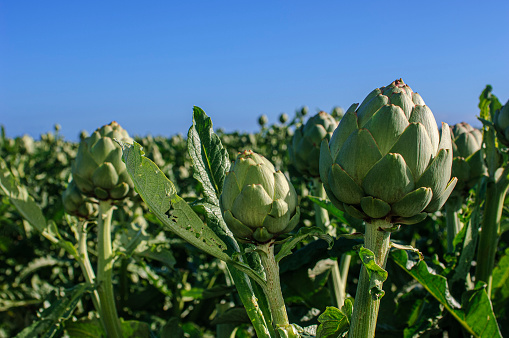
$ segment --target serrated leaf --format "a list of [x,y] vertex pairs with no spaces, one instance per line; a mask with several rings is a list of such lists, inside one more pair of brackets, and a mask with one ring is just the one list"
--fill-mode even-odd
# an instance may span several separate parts
[[317,330],[316,335],[317,338],[334,338],[339,337],[349,330],[350,322],[353,309],[353,298],[346,298],[341,310],[337,308],[333,307],[327,307],[325,311],[317,318],[320,324]]
[[326,241],[329,245],[329,249],[331,248],[334,241],[332,237],[324,233],[325,232],[317,227],[303,227],[299,229],[298,234],[293,235],[286,239],[282,245],[281,249],[275,257],[276,263],[286,256],[290,255],[293,248],[300,242],[306,238],[310,236],[315,236]]
[[224,149],[218,136],[213,132],[211,119],[207,116],[203,110],[195,106],[193,109],[193,124],[188,133],[188,151],[193,163],[194,176],[202,185],[204,189],[207,201],[214,205],[219,206],[219,197],[221,193],[225,175],[229,168],[230,164],[227,151]]
[[451,296],[446,278],[440,275],[436,275],[428,267],[425,261],[415,262],[409,259],[408,255],[405,251],[399,250],[395,250],[390,253],[391,258],[402,268],[415,279],[432,295],[443,305],[446,309],[468,332],[476,337],[502,337],[489,299],[484,286],[479,283],[474,290],[469,291],[464,294],[463,301],[461,305]]
[[133,145],[119,141],[123,151],[123,157],[127,170],[133,181],[135,188],[150,209],[163,224],[165,228],[173,232],[196,247],[217,258],[227,261],[230,257],[224,252],[226,249],[226,245],[211,229],[204,225],[201,219],[183,199],[176,194],[176,190],[172,182],[168,180],[164,174],[155,163],[143,156],[140,145],[134,141]]
[[35,337],[52,338],[62,333],[64,320],[65,321],[70,318],[80,300],[84,294],[92,291],[93,287],[84,283],[81,283],[70,289],[66,290],[65,295],[55,301],[47,308],[42,311],[40,315],[40,319],[19,333],[15,338]]

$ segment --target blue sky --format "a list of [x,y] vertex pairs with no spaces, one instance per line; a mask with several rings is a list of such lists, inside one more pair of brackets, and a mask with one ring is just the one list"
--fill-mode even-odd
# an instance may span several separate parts
[[258,115],[266,114],[273,123],[282,112],[292,115],[296,109],[306,104],[312,113],[319,109],[327,111],[338,105],[346,109],[352,103],[359,102],[373,89],[387,84],[400,77],[424,98],[437,120],[452,124],[464,121],[476,123],[478,96],[487,84],[491,84],[496,95],[505,103],[509,97],[509,1],[427,1],[420,4],[415,1],[385,2],[373,1],[107,1],[0,1],[0,120],[10,138],[27,133],[37,138],[58,122],[66,139],[75,140],[82,129],[90,132],[114,119],[133,135],[172,135],[179,132],[185,134],[191,124],[193,105],[201,106],[212,119],[215,126],[227,130],[256,131]]

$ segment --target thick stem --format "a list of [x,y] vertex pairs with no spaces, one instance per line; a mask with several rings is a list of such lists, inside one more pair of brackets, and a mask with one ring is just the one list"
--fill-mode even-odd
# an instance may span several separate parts
[[97,288],[101,303],[101,316],[105,324],[107,335],[108,337],[117,338],[123,337],[120,321],[118,317],[115,301],[112,282],[113,258],[111,235],[111,223],[113,211],[113,206],[109,200],[107,201],[100,201],[99,205],[98,226],[98,257],[97,280]]
[[506,172],[509,165],[496,182],[487,182],[486,198],[483,216],[482,226],[479,239],[479,246],[477,258],[476,281],[482,281],[487,283],[487,294],[491,295],[492,279],[492,271],[494,267],[498,241],[500,233],[500,223],[503,209],[504,201],[509,185]]
[[455,249],[453,244],[455,236],[461,231],[462,225],[459,219],[458,215],[461,208],[462,203],[462,199],[458,197],[450,198],[447,202],[445,206],[446,214],[447,236],[447,249],[449,254],[454,253]]
[[[350,327],[349,338],[370,338],[374,337],[380,302],[380,296],[372,292],[374,284],[381,289],[383,281],[377,280],[375,273],[371,281],[365,266],[362,266],[359,280],[355,297],[352,319]],[[382,268],[385,268],[387,258],[390,246],[390,233],[383,230],[392,226],[392,224],[384,220],[376,220],[371,223],[366,223],[364,247],[370,250],[374,253],[376,264]]]
[[257,249],[266,275],[266,286],[264,287],[264,291],[267,297],[272,316],[272,321],[274,326],[284,328],[289,326],[289,322],[281,289],[279,274],[279,268],[274,256],[274,241],[267,242],[269,243],[257,245]]

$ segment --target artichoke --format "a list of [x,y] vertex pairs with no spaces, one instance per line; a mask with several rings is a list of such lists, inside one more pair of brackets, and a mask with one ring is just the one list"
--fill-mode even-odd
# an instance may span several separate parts
[[264,127],[268,122],[268,117],[264,114],[260,116],[258,120],[258,124],[262,127]]
[[320,177],[319,168],[320,146],[323,139],[330,140],[333,132],[337,126],[337,122],[332,116],[325,112],[321,111],[309,119],[305,125],[301,125],[294,133],[289,151],[290,161],[301,174],[308,177]]
[[452,149],[450,130],[446,123],[442,123],[442,132],[440,136],[434,116],[419,94],[413,92],[400,78],[388,86],[374,89],[360,105],[354,104],[350,107],[334,132],[330,141],[322,140],[320,158],[320,176],[327,194],[334,205],[354,217],[371,222],[380,218],[393,224],[414,224],[424,219],[428,212],[434,212],[441,208],[458,182],[456,178],[451,179]]
[[494,116],[493,120],[495,129],[497,133],[498,138],[501,143],[507,147],[509,147],[509,101],[500,109],[496,110]]
[[72,175],[76,185],[83,194],[100,200],[117,199],[121,199],[133,193],[133,183],[122,160],[122,151],[120,147],[114,140],[115,139],[132,142],[127,132],[115,121],[98,129],[90,136],[84,139],[80,143],[76,159],[72,166]]
[[78,188],[73,180],[68,184],[68,185],[62,196],[63,205],[65,210],[67,213],[81,218],[88,219],[92,217],[95,211],[93,204],[86,201],[86,196],[84,196]]
[[300,210],[297,204],[297,195],[293,186],[281,171],[276,171],[273,165],[265,157],[248,150],[239,154],[226,176],[224,182],[222,193],[220,197],[220,206],[225,222],[234,235],[240,239],[256,243],[265,243],[277,237],[278,235],[292,231],[298,223],[300,215]]
[[474,186],[481,176],[487,174],[487,169],[484,160],[482,145],[482,132],[478,129],[474,128],[466,122],[462,122],[455,125],[451,128],[452,134],[453,164],[452,165],[452,176],[457,177],[458,181],[452,195],[465,195]]

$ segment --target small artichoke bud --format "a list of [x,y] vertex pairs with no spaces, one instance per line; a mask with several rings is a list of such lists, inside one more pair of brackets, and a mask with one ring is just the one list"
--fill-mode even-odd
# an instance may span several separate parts
[[83,130],[82,130],[79,135],[80,142],[81,141],[82,141],[88,137],[89,135],[87,131]]
[[494,117],[494,124],[498,139],[501,143],[507,147],[509,147],[509,99],[508,102],[500,109],[495,112]]
[[289,118],[287,114],[286,113],[282,113],[279,117],[279,121],[283,124],[285,124],[288,120]]
[[258,124],[262,127],[263,127],[268,123],[268,119],[266,115],[264,114],[260,116],[258,120]]
[[86,196],[82,194],[73,180],[68,185],[62,196],[62,199],[65,211],[69,214],[82,218],[87,219],[91,218],[95,212],[95,209],[93,204],[86,201]]
[[33,154],[35,151],[35,144],[33,138],[28,135],[24,134],[21,138],[16,138],[15,141],[20,153]]
[[462,122],[455,125],[451,128],[451,132],[453,153],[452,176],[458,177],[458,182],[451,196],[465,197],[468,192],[482,176],[487,174],[487,169],[484,161],[484,157],[482,147],[482,132],[478,129],[474,128],[466,122]]
[[309,111],[309,108],[307,106],[303,106],[300,111],[300,114],[302,117],[307,115]]
[[307,177],[320,177],[319,168],[320,146],[323,139],[329,141],[338,123],[332,116],[325,112],[321,111],[309,119],[306,124],[297,128],[293,136],[289,149],[289,153],[290,161],[301,174]]
[[297,204],[297,195],[293,186],[281,171],[276,171],[273,165],[265,157],[248,150],[239,154],[226,176],[220,200],[220,206],[225,221],[228,227],[237,238],[255,243],[265,243],[275,238],[279,235],[292,231],[298,223],[300,215],[300,210]]
[[334,107],[331,113],[332,117],[333,117],[337,120],[341,120],[344,114],[344,109],[341,107],[338,106]]
[[115,122],[113,122],[98,129],[90,136],[84,139],[80,143],[76,159],[72,166],[72,173],[74,182],[81,192],[88,196],[97,198],[101,200],[116,199],[121,199],[133,193],[133,183],[127,172],[125,164],[122,161],[122,151],[120,147],[113,139],[129,142],[133,142],[127,132]]

